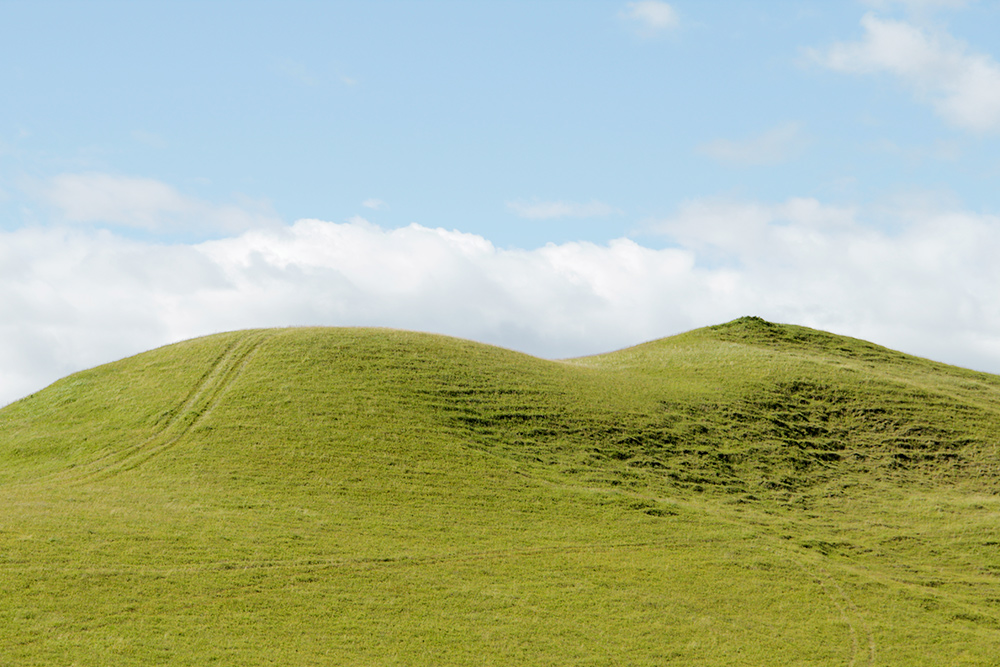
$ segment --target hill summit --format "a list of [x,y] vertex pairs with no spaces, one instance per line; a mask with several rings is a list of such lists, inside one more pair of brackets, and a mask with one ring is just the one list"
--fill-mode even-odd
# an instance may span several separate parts
[[75,374],[0,411],[0,588],[9,605],[0,635],[12,664],[318,664],[896,664],[991,663],[1000,635],[997,538],[1000,378],[901,354],[858,339],[747,317],[603,355],[554,362],[455,338],[386,329],[310,328],[240,331],[190,340]]

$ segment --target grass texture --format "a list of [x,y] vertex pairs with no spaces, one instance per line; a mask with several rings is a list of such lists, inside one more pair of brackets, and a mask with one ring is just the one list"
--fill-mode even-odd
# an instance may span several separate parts
[[0,411],[0,665],[997,665],[1000,657],[1000,378],[914,358],[865,342],[794,326],[742,319],[600,356],[554,362],[448,337],[389,330],[318,328],[242,331],[191,340],[73,375]]

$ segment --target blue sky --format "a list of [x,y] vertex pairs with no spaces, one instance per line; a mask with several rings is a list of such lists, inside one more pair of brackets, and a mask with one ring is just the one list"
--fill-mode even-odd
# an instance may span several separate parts
[[1000,309],[995,305],[1000,247],[1000,2],[993,0],[518,2],[27,2],[0,0],[0,312],[0,404],[38,388],[63,374],[178,339],[232,328],[313,324],[395,326],[459,335],[551,357],[600,352],[747,314],[834,330],[952,363],[1000,372]]

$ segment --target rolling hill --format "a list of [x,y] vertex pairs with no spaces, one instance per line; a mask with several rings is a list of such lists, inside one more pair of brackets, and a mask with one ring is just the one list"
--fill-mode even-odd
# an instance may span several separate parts
[[511,665],[1000,665],[1000,378],[905,355],[864,341],[750,317],[598,356],[554,362],[454,338],[384,329],[308,328],[243,331],[198,338],[78,373],[0,411],[0,665]]

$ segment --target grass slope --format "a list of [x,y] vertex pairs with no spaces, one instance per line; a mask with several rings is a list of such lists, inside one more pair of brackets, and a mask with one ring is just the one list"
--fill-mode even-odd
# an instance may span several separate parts
[[0,412],[0,665],[296,664],[881,665],[996,664],[1000,635],[1000,378],[914,358],[864,342],[799,327],[746,318],[601,356],[556,363],[447,337],[376,329],[291,329],[236,332],[187,341],[74,375]]

